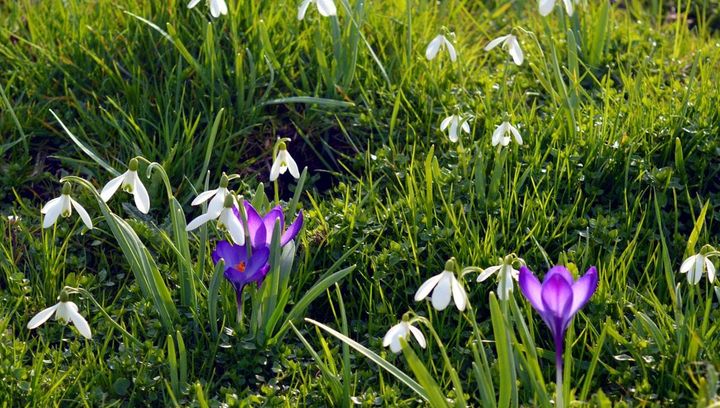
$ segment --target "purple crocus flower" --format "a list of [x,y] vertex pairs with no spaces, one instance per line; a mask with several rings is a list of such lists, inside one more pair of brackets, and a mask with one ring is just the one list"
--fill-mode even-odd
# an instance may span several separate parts
[[[280,245],[282,247],[297,236],[303,224],[303,214],[301,209],[294,222],[285,231],[284,214],[281,206],[277,206],[273,208],[264,216],[260,216],[257,211],[249,202],[245,201],[244,205],[247,217],[248,234],[251,240],[253,248],[266,247],[270,247],[272,240],[272,235],[274,230],[275,222],[279,219],[281,232]],[[239,215],[236,209],[236,215]]]
[[549,270],[541,284],[535,276],[526,266],[521,266],[519,274],[519,285],[523,294],[547,324],[553,336],[556,352],[556,366],[557,372],[556,383],[557,389],[556,406],[562,406],[562,358],[565,332],[574,315],[587,303],[596,290],[598,282],[598,276],[596,267],[590,267],[584,276],[575,281],[567,268],[563,266],[555,266]]
[[224,277],[232,284],[236,292],[238,303],[238,309],[242,303],[241,300],[242,291],[245,285],[254,282],[258,285],[261,285],[269,269],[268,260],[271,250],[267,247],[262,247],[254,249],[248,259],[248,247],[232,244],[226,241],[219,241],[212,255],[213,262],[217,264],[221,258],[225,263]]

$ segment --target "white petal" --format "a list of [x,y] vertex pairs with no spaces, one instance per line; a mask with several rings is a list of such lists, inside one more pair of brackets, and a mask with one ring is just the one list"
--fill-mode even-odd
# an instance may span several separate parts
[[298,9],[298,20],[303,20],[307,10],[312,0],[304,0],[301,4]]
[[688,275],[688,281],[692,284],[698,284],[702,276],[702,273],[704,269],[704,256],[700,255],[695,257],[695,262]]
[[298,167],[294,159],[288,154],[286,158],[287,167],[290,173],[295,179],[299,179],[300,175]]
[[414,297],[415,302],[416,301],[424,300],[437,284],[439,280],[443,277],[443,272],[432,277],[425,281],[417,291]]
[[452,62],[455,62],[457,58],[457,53],[455,48],[452,43],[443,37],[446,46]]
[[278,177],[280,173],[281,165],[281,158],[279,154],[278,154],[272,166],[269,180],[271,181],[275,181]]
[[453,298],[456,306],[460,311],[464,311],[467,303],[467,295],[464,289],[458,280],[457,280],[453,274],[451,280],[452,284],[452,288]]
[[220,16],[220,12],[219,5],[217,0],[210,0],[210,11],[213,18],[217,18]]
[[58,303],[41,311],[33,317],[27,325],[27,329],[34,329],[42,324],[48,320],[56,310],[59,304]]
[[519,132],[514,126],[510,125],[508,127],[510,131],[513,135],[515,139],[519,146],[523,144],[523,142],[522,138]]
[[404,331],[404,328],[402,322],[391,327],[386,334],[383,339],[383,346],[385,347],[389,346],[392,340],[396,337],[397,337],[400,332]]
[[205,191],[199,194],[191,203],[192,206],[196,206],[206,201],[217,194],[219,190],[220,189],[213,189],[215,190],[211,190]]
[[188,224],[187,223],[186,230],[187,232],[192,231],[197,228],[211,220],[217,218],[217,215],[213,217],[212,214],[206,213],[199,216],[194,219]]
[[504,122],[498,126],[493,133],[492,138],[492,146],[496,146],[501,143],[504,134],[505,134],[508,123]]
[[467,120],[463,122],[462,123],[462,129],[464,132],[469,134],[470,132],[470,127],[468,122]]
[[136,176],[134,181],[133,192],[134,197],[136,206],[142,213],[147,214],[150,208],[150,201],[148,193],[140,178]]
[[449,137],[452,143],[453,142],[457,142],[458,140],[458,127],[459,123],[457,117],[455,117],[451,122],[450,128],[449,131]]
[[222,212],[219,220],[226,228],[235,244],[240,245],[245,245],[245,234],[241,222],[234,214],[231,209],[224,208]]
[[42,228],[47,228],[53,225],[56,221],[62,209],[62,204],[60,201],[62,197],[58,197],[51,200],[43,206],[41,210],[41,214],[45,214],[43,220]]
[[57,220],[63,210],[63,205],[64,203],[63,196],[57,198],[52,200],[45,205],[41,211],[45,209],[45,214],[42,227],[47,228],[51,227]]
[[201,0],[191,0],[187,7],[190,9],[194,8],[200,1]]
[[426,348],[426,341],[424,336],[422,332],[417,328],[411,325],[407,325],[410,331],[413,335],[417,341],[419,345],[423,348]]
[[573,12],[573,9],[572,0],[563,0],[565,7],[566,10],[569,16],[572,16]]
[[524,58],[523,52],[516,37],[512,36],[509,40],[508,47],[509,45],[509,52],[512,57],[515,64],[519,66],[523,64]]
[[715,279],[716,271],[715,267],[713,263],[709,258],[705,258],[705,264],[707,268],[708,277],[709,283],[713,283]]
[[453,119],[454,119],[455,115],[450,115],[452,116],[449,116],[444,119],[443,120],[440,125],[440,129],[441,131],[445,131]]
[[509,36],[510,35],[505,35],[507,36],[502,36],[495,39],[489,42],[485,47],[485,51],[489,51],[496,47],[500,44],[504,42]]
[[127,172],[114,178],[107,183],[103,188],[100,194],[104,202],[110,201],[110,199],[121,185],[124,180]]
[[217,0],[219,4],[218,5],[219,10],[221,15],[227,15],[228,11],[228,8],[226,3],[225,0]]
[[91,331],[88,323],[84,317],[77,312],[77,310],[69,311],[69,316],[70,320],[75,326],[77,328],[81,335],[88,339],[92,339]]
[[451,272],[443,272],[443,276],[435,287],[433,292],[432,299],[432,304],[435,309],[440,311],[445,309],[449,304],[452,297],[452,280],[453,276]]
[[402,350],[402,346],[400,342],[400,340],[401,336],[397,336],[391,339],[390,348],[392,352],[396,353],[396,354],[401,352]]
[[437,55],[440,48],[444,41],[444,36],[438,35],[429,43],[426,49],[426,59],[430,60],[434,59]]
[[680,273],[687,273],[695,263],[695,259],[697,255],[693,255],[684,260],[684,261],[681,265],[680,269]]
[[[498,292],[498,298],[501,300],[505,300],[509,299],[509,293],[513,291],[513,278],[511,273],[506,269],[505,271],[501,272],[497,290]],[[508,265],[504,268],[510,268]]]
[[335,6],[333,0],[315,0],[319,12],[322,16],[326,17],[330,16],[334,16],[338,13]]
[[60,320],[66,323],[71,322],[71,317],[74,312],[77,312],[78,308],[74,302],[67,301],[69,302],[59,302],[57,310],[55,316],[55,320]]
[[89,230],[93,228],[93,224],[91,218],[85,209],[78,202],[71,198],[71,202],[72,206],[76,209],[80,217]]
[[207,208],[207,214],[212,214],[213,218],[217,218],[222,210],[224,206],[225,197],[230,193],[225,189],[220,189],[210,202]]
[[555,4],[555,0],[540,0],[539,5],[539,11],[542,16],[547,16],[552,10]]
[[45,204],[41,209],[41,214],[46,214],[53,207],[58,204],[62,197],[57,197],[53,199],[52,199]]
[[502,265],[497,265],[488,268],[483,271],[477,278],[477,282],[482,282],[489,278],[491,276],[502,268]]

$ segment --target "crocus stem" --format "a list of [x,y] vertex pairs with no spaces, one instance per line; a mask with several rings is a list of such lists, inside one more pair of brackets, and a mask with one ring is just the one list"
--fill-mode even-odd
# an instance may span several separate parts
[[563,347],[562,342],[557,342],[556,345],[556,405],[555,403],[556,408],[564,408],[563,391]]

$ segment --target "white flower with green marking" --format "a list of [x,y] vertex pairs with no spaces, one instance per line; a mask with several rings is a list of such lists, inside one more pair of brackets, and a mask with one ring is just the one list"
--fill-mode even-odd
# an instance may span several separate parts
[[210,200],[207,210],[207,212],[212,214],[217,213],[222,210],[225,199],[230,193],[227,187],[229,182],[228,177],[223,173],[219,186],[215,189],[202,192],[192,201],[191,205],[196,206]]
[[150,201],[148,192],[137,173],[138,163],[136,158],[131,159],[126,172],[110,181],[105,185],[100,194],[103,201],[108,202],[119,188],[128,193],[133,195],[136,206],[141,213],[148,214],[150,207]]
[[206,213],[199,216],[191,221],[186,227],[186,231],[191,231],[212,220],[217,220],[219,228],[227,230],[230,235],[233,242],[238,245],[245,245],[245,234],[239,214],[239,210],[236,209],[237,203],[233,193],[229,192],[224,198],[224,202],[222,208],[211,213],[210,210]]
[[383,338],[383,344],[384,348],[389,346],[392,352],[399,353],[403,350],[399,339],[404,339],[409,343],[409,336],[412,332],[412,335],[423,349],[426,347],[426,340],[422,332],[411,324],[405,321],[401,321],[401,322],[391,327]]
[[499,300],[505,300],[509,299],[510,295],[514,288],[514,284],[513,281],[517,281],[519,276],[519,270],[514,268],[513,264],[514,260],[523,261],[514,255],[509,255],[502,259],[500,264],[486,268],[477,278],[477,282],[483,282],[493,275],[497,273],[498,285],[497,292]]
[[311,3],[315,4],[321,16],[326,17],[333,16],[337,15],[337,10],[333,0],[303,0],[298,9],[298,20],[303,20],[307,11],[307,10]]
[[446,48],[452,62],[455,62],[457,58],[457,53],[455,48],[453,44],[442,34],[435,37],[427,46],[425,55],[428,60],[433,60],[438,54],[441,49]]
[[[541,15],[546,16],[550,14],[555,6],[556,0],[539,0],[539,10]],[[572,17],[573,11],[573,0],[563,0],[564,5],[567,13]]]
[[295,161],[287,150],[285,142],[281,141],[278,146],[277,156],[276,156],[270,171],[270,181],[274,181],[282,174],[289,170],[290,173],[295,179],[299,179],[300,175],[298,167]]
[[496,146],[500,145],[504,146],[508,146],[511,140],[511,136],[513,137],[518,145],[522,145],[523,141],[521,136],[518,130],[513,125],[506,121],[497,127],[493,133],[492,138],[492,146]]
[[67,296],[63,293],[60,297],[60,302],[41,311],[31,319],[27,326],[28,329],[35,329],[44,323],[54,314],[55,320],[59,320],[64,324],[73,323],[81,335],[88,339],[92,339],[91,331],[88,323],[84,317],[78,313],[78,306],[73,302],[67,300]]
[[714,282],[716,274],[715,266],[708,256],[701,254],[696,254],[685,259],[680,268],[680,273],[687,273],[688,282],[693,285],[697,285],[701,279],[703,274],[707,271],[708,280],[711,284]]
[[513,60],[515,64],[519,66],[523,63],[524,59],[524,55],[516,36],[511,34],[499,37],[489,42],[484,49],[486,51],[490,51],[502,43],[502,48],[508,51]]
[[459,139],[459,135],[461,131],[462,131],[468,134],[470,133],[470,127],[467,119],[460,115],[452,115],[445,118],[441,123],[440,128],[442,132],[448,129],[448,135],[451,142],[456,143]]
[[[227,15],[228,11],[228,8],[225,0],[209,0],[210,10],[211,14],[213,18],[217,18],[221,15]],[[198,4],[199,4],[200,0],[192,0],[188,5],[189,10],[193,8]]]
[[72,213],[73,208],[77,211],[84,224],[86,225],[88,229],[93,229],[93,224],[91,219],[85,208],[70,196],[70,192],[71,188],[69,183],[64,183],[61,196],[51,200],[42,207],[41,212],[44,216],[42,227],[44,228],[48,228],[55,224],[59,216],[65,218],[69,217]]
[[457,269],[455,259],[451,258],[446,264],[443,272],[432,277],[423,283],[417,291],[414,297],[415,301],[420,301],[432,294],[431,298],[433,307],[437,310],[442,311],[449,305],[452,299],[458,309],[463,312],[468,302],[467,295],[462,285],[457,279],[454,271]]

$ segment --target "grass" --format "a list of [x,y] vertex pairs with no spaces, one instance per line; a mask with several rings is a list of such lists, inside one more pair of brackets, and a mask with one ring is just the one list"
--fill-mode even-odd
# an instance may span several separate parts
[[[183,212],[194,217],[189,201],[224,171],[242,175],[235,187],[247,197],[275,192],[266,181],[276,137],[290,137],[289,150],[310,175],[299,203],[307,216],[289,289],[289,309],[329,270],[357,265],[347,278],[328,288],[304,313],[392,363],[410,377],[457,402],[460,387],[469,406],[543,406],[553,399],[553,344],[548,331],[516,288],[510,303],[494,301],[495,281],[475,283],[475,274],[465,275],[473,316],[412,301],[415,290],[453,255],[462,266],[488,267],[515,252],[538,274],[554,263],[567,264],[577,274],[596,264],[601,274],[598,291],[572,324],[567,340],[565,397],[595,406],[706,406],[718,403],[718,288],[704,279],[694,287],[678,272],[681,262],[707,244],[717,246],[720,154],[718,2],[582,2],[571,19],[559,7],[545,19],[524,2],[379,2],[337,0],[339,18],[321,18],[312,4],[304,21],[297,22],[295,2],[230,1],[228,16],[211,20],[204,4],[188,11],[185,2],[89,2],[49,0],[0,3],[0,212],[20,216],[18,223],[0,217],[0,358],[0,393],[8,406],[100,405],[283,406],[369,405],[416,406],[422,402],[411,388],[323,330],[299,318],[279,343],[263,345],[237,331],[234,293],[226,281],[218,286],[219,335],[181,303],[182,263],[161,236],[174,236],[161,176],[155,174],[148,185],[153,204],[148,217],[116,198],[108,208],[124,218],[150,252],[179,312],[164,326],[90,194],[75,188],[99,227],[87,232],[76,215],[42,231],[39,207],[59,193],[58,178],[73,174],[101,187],[112,175],[86,152],[90,151],[118,172],[137,154],[162,164]],[[34,314],[55,302],[63,286],[86,288],[108,314],[141,344],[119,331],[86,296],[73,298],[92,327],[94,339],[86,342],[72,327],[49,323],[32,332],[24,327]],[[428,336],[428,346],[396,356],[382,347],[382,337],[408,310],[427,319],[443,344]],[[197,276],[195,294],[204,311],[214,270],[204,240],[192,239],[188,246]],[[426,44],[445,29],[454,33],[459,60],[452,64],[444,53],[431,62],[423,57]],[[512,31],[520,39],[526,63],[515,67],[503,50],[483,51],[487,41]],[[472,114],[471,131],[454,144],[438,129],[441,119],[452,113]],[[491,132],[505,119],[518,126],[525,144],[497,150],[490,145]],[[296,189],[288,176],[281,178],[280,198],[290,202]],[[52,109],[78,140],[73,142],[48,110]]]

